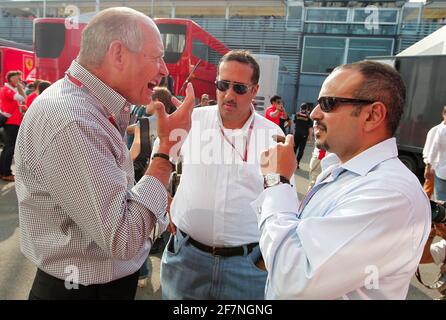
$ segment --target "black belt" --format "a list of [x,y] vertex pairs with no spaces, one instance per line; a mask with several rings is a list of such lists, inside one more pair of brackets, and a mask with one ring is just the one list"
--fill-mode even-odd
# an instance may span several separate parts
[[[256,243],[251,243],[243,246],[233,247],[214,247],[208,246],[199,242],[195,240],[189,236],[188,242],[198,249],[205,252],[209,253],[215,256],[221,256],[225,257],[236,256],[243,256],[245,252],[245,246],[247,250],[247,254],[251,253],[254,248],[259,245]],[[178,229],[185,238],[187,235],[186,233]]]

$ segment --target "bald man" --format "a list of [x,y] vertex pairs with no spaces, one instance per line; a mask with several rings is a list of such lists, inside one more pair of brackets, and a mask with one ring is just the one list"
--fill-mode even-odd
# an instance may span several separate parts
[[136,291],[139,269],[147,257],[152,243],[150,236],[156,223],[163,227],[167,225],[166,209],[168,196],[166,189],[172,168],[170,150],[177,141],[168,141],[171,130],[180,129],[186,134],[190,127],[194,96],[192,86],[188,86],[187,95],[179,111],[168,117],[161,102],[155,106],[158,117],[158,132],[160,146],[143,178],[135,185],[132,161],[124,140],[125,131],[128,124],[131,104],[145,105],[150,103],[153,90],[168,73],[163,57],[164,49],[160,34],[154,22],[143,14],[128,8],[111,8],[98,13],[83,31],[80,54],[67,71],[66,76],[52,85],[34,103],[35,107],[29,110],[18,136],[16,163],[17,169],[16,187],[18,196],[22,251],[38,268],[29,299],[133,299]]

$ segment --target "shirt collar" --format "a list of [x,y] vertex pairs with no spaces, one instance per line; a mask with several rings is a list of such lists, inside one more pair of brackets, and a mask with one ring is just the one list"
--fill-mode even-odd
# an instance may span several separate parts
[[5,86],[9,88],[11,90],[17,92],[17,88],[8,83],[5,83]]
[[379,164],[389,159],[394,158],[398,156],[398,152],[395,138],[389,138],[369,148],[351,159],[343,164],[339,164],[340,162],[339,158],[334,154],[327,155],[321,162],[322,170],[324,170],[335,163],[338,163],[339,167],[357,174],[363,176],[367,174],[375,167]]
[[69,68],[67,72],[73,77],[79,81],[83,85],[99,100],[102,105],[110,114],[114,116],[119,114],[123,110],[126,105],[130,111],[130,103],[126,101],[126,99],[86,69],[75,60],[74,60]]
[[[233,129],[236,130],[240,130],[244,131],[247,130],[254,118],[256,113],[253,106],[251,104],[251,114],[250,116],[244,124],[242,128],[238,129]],[[220,128],[226,129],[223,124],[219,110],[217,105],[218,112],[217,113],[217,118],[218,124],[222,127]]]

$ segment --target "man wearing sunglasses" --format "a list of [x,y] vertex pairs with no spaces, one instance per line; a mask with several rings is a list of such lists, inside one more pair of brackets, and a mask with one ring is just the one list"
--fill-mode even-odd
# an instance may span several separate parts
[[[253,205],[259,213],[259,225],[262,232],[260,243],[268,274],[266,297],[272,299],[406,299],[410,282],[419,262],[430,231],[431,220],[429,202],[418,180],[399,160],[394,135],[404,108],[405,88],[400,75],[389,66],[368,60],[337,67],[323,83],[316,108],[312,112],[316,146],[332,153],[322,160],[322,172],[318,177],[315,185],[300,203],[294,189],[287,184],[277,184],[266,189]],[[285,143],[271,148],[262,155],[262,174],[274,173],[287,177],[293,175],[296,165],[293,149],[292,136],[288,135]]]
[[283,135],[279,127],[255,112],[252,103],[257,93],[260,73],[258,64],[250,53],[242,50],[235,50],[226,54],[220,61],[216,83],[217,105],[194,109],[192,117],[192,129],[180,152],[183,159],[181,180],[171,206],[171,215],[176,228],[176,234],[169,240],[161,261],[161,282],[164,299],[263,299],[267,272],[255,266],[261,257],[259,245],[260,233],[257,224],[257,217],[250,205],[263,191],[263,177],[260,170],[260,155],[265,148],[275,145],[273,135]]

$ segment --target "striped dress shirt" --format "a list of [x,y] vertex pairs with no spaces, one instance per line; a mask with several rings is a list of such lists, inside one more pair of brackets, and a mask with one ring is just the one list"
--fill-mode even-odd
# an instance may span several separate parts
[[35,100],[25,117],[18,134],[15,154],[16,160],[16,190],[18,198],[21,239],[21,250],[38,268],[55,277],[86,285],[110,282],[136,272],[147,257],[151,243],[150,234],[157,220],[164,227],[167,223],[166,215],[167,193],[160,181],[150,176],[144,176],[135,186],[132,162],[124,140],[125,130],[129,120],[130,103],[74,60],[65,78],[56,82]]

